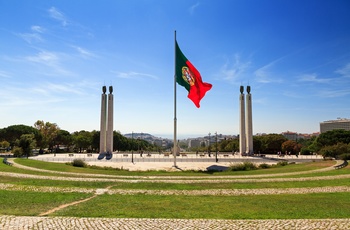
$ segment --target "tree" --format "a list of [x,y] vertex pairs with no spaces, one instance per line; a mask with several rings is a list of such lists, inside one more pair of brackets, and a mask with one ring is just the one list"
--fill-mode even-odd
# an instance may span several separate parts
[[280,151],[282,150],[282,143],[288,140],[281,134],[267,134],[269,135],[265,135],[256,137],[256,139],[261,141],[261,153],[270,154],[275,154]]
[[40,148],[45,148],[47,147],[52,150],[53,146],[57,143],[55,143],[57,135],[58,135],[59,128],[56,123],[45,122],[41,120],[37,120],[39,121],[35,122],[34,127],[41,133],[42,137],[42,138],[38,144]]
[[10,143],[9,142],[4,140],[5,141],[1,141],[0,144],[1,149],[7,151],[10,146]]
[[345,153],[349,153],[350,151],[350,144],[340,143],[335,144],[337,145],[325,146],[320,150],[320,153],[325,159],[326,157],[339,158],[337,157]]
[[70,147],[71,146],[73,145],[73,140],[72,136],[68,131],[64,130],[58,130],[57,135],[55,141],[58,148],[59,148],[60,145],[62,145],[66,146],[67,150],[68,152]]
[[90,132],[83,130],[82,131],[76,132],[73,133],[73,140],[75,147],[75,148],[79,149],[79,152],[83,152],[83,150],[85,150],[92,151],[88,149],[91,148],[92,138],[92,134]]
[[287,152],[292,154],[296,154],[300,152],[301,148],[302,145],[297,143],[296,141],[292,140],[288,140],[282,143],[282,152]]
[[321,146],[330,146],[335,145],[338,143],[343,143],[347,144],[350,143],[350,131],[343,130],[337,129],[339,130],[335,130],[324,132],[326,133],[321,133],[316,140],[317,140],[317,143]]
[[0,129],[0,141],[6,141],[10,143],[10,146],[14,146],[16,144],[16,140],[20,139],[20,137],[24,134],[34,134],[36,140],[40,139],[40,134],[37,129],[34,128],[30,126],[22,125],[11,125],[13,126],[9,126],[6,128]]
[[35,146],[36,143],[35,142],[34,134],[23,134],[17,142],[17,146],[21,148],[22,152],[22,155],[26,156],[28,159],[28,156],[30,156],[32,152],[32,150]]

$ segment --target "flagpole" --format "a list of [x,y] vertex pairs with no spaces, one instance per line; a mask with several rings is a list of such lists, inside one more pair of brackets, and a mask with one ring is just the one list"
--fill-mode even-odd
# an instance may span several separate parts
[[174,163],[173,167],[177,167],[176,163],[177,145],[177,121],[176,98],[176,65],[177,67],[176,58],[176,29],[174,32],[174,51],[175,51],[174,54],[175,57],[174,62],[175,66],[174,67],[174,142],[173,149]]

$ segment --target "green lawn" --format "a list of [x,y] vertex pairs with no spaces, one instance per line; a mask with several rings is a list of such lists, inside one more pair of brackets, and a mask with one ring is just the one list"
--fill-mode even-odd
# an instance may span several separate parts
[[56,207],[63,204],[68,203],[86,198],[92,196],[91,194],[77,193],[48,193],[16,191],[8,191],[0,190],[0,203],[1,201],[0,215],[15,215],[34,216],[38,215],[43,212],[47,211]]
[[228,197],[220,196],[174,196],[136,195],[103,195],[77,206],[72,206],[52,214],[56,216],[100,217],[135,218],[181,218],[190,219],[194,218],[215,219],[301,219],[334,218],[348,218],[350,215],[350,204],[349,193],[329,193],[329,194],[279,195],[237,196]]

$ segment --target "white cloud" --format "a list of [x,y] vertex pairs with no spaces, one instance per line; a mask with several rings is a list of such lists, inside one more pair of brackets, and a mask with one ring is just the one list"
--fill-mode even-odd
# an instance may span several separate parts
[[72,46],[82,57],[87,58],[91,57],[95,57],[95,55],[91,52],[81,47],[77,46]]
[[278,59],[274,61],[269,63],[266,65],[256,70],[254,73],[257,78],[257,82],[262,83],[270,83],[275,82],[280,83],[282,82],[282,78],[275,78],[274,80],[272,69],[278,61],[282,60],[280,59]]
[[28,43],[30,44],[34,42],[42,42],[43,40],[43,38],[39,35],[41,34],[33,33],[22,33],[24,34],[19,34],[20,37]]
[[60,54],[52,52],[44,51],[40,51],[37,55],[24,57],[26,58],[24,59],[27,61],[36,63],[41,65],[46,66],[51,68],[52,72],[48,72],[45,74],[49,74],[58,73],[61,75],[71,75],[73,74],[65,69],[64,68],[61,63],[61,59]]
[[300,76],[298,80],[298,81],[302,82],[306,82],[321,83],[327,83],[331,81],[333,79],[319,78],[318,78],[317,74],[313,73],[314,74],[305,74]]
[[50,17],[62,23],[63,26],[67,26],[68,23],[66,18],[63,13],[62,13],[54,7],[51,7],[48,11],[50,15]]
[[7,78],[11,78],[11,76],[8,72],[2,71],[0,69],[0,77]]
[[31,30],[38,33],[42,33],[46,30],[44,28],[40,26],[34,25],[35,26],[31,26]]
[[337,73],[345,77],[350,77],[350,63],[348,63],[348,64],[343,67],[343,68],[336,70],[336,74]]
[[338,97],[342,97],[345,96],[350,95],[350,91],[349,89],[333,90],[326,89],[321,91],[317,94],[321,97],[330,98]]
[[221,68],[221,72],[224,76],[224,80],[230,81],[234,81],[241,77],[241,76],[250,66],[250,61],[244,62],[242,62],[240,57],[237,53],[234,57],[233,65],[232,63],[226,62],[224,66]]
[[192,15],[197,7],[199,7],[200,3],[198,1],[196,4],[192,5],[189,9],[190,14]]
[[118,78],[131,79],[140,79],[147,78],[158,79],[158,77],[153,75],[143,73],[133,72],[112,72],[116,74]]

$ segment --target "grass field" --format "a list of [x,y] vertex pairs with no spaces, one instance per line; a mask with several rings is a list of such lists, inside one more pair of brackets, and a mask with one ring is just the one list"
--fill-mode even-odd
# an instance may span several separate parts
[[[302,164],[293,164],[273,168],[249,171],[221,172],[209,173],[192,171],[188,172],[166,172],[162,171],[132,172],[112,169],[90,168],[79,168],[64,164],[46,162],[24,159],[15,159],[16,163],[37,169],[36,171],[0,164],[0,200],[1,204],[0,215],[24,215],[35,216],[61,205],[85,199],[94,195],[94,191],[100,189],[113,190],[117,189],[141,191],[133,194],[112,194],[102,193],[91,200],[67,207],[49,214],[53,216],[140,218],[177,218],[192,219],[196,218],[213,219],[301,219],[348,218],[350,214],[350,192],[332,192],[332,187],[343,186],[350,187],[350,166],[339,170],[319,171],[312,171],[330,167],[336,163],[332,161],[313,162]],[[241,195],[215,195],[216,190],[255,189],[276,189],[319,188],[326,187],[330,192],[297,194]],[[194,192],[193,195],[163,195],[147,194],[142,191],[183,191]],[[214,195],[196,195],[195,191],[209,190],[214,191]],[[63,193],[62,188],[68,188]],[[76,189],[70,192],[69,188]]]

